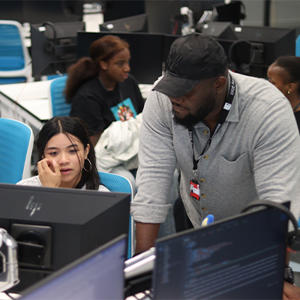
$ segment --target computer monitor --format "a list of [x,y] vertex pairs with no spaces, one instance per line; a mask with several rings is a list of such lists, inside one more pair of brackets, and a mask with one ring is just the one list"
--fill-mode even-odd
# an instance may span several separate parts
[[250,64],[250,75],[267,78],[266,77],[268,66],[271,64],[280,56],[285,55],[295,55],[295,49],[296,31],[295,29],[287,28],[262,27],[256,26],[245,26],[233,25],[235,33],[239,41],[247,41],[252,44],[253,58]]
[[128,234],[129,220],[130,194],[107,192],[102,192],[91,190],[37,187],[7,184],[0,184],[0,227],[4,228],[18,242],[18,259],[20,275],[20,284],[13,288],[16,292],[22,290],[99,246],[122,234]]
[[43,75],[64,74],[69,66],[76,61],[77,47],[77,31],[84,31],[85,26],[83,22],[63,22],[59,23],[45,22],[44,23],[31,25],[31,45],[32,71],[33,77],[38,81]]
[[282,55],[295,55],[295,49],[296,31],[295,29],[287,28],[262,27],[256,26],[242,26],[234,25],[234,30],[236,35],[238,39],[246,40],[252,42],[260,43],[264,44],[264,56],[266,65],[273,63],[276,58]]
[[238,215],[195,230],[190,230],[171,236],[163,238],[156,243],[155,259],[153,275],[153,291],[154,299],[269,299],[282,299],[283,278],[285,261],[288,221],[288,217],[276,208],[266,208]]
[[0,0],[0,20],[14,20],[18,21],[22,23],[27,22],[32,24],[46,21],[57,22],[64,22],[66,19],[70,22],[74,21],[78,21],[82,20],[83,10],[83,4],[86,0]]
[[123,269],[125,257],[126,241],[126,237],[123,235],[104,245],[94,250],[88,254],[72,263],[61,270],[54,273],[50,276],[23,292],[22,300],[66,300],[70,299],[75,300],[81,300],[85,299],[92,300],[105,300],[109,299],[120,300],[124,300],[124,276]]
[[104,22],[132,16],[140,14],[145,13],[144,2],[144,0],[108,0],[104,1],[101,1],[101,4],[104,18]]
[[145,14],[141,14],[133,16],[105,22],[99,25],[101,31],[123,32],[146,32],[148,31],[147,24],[147,15]]
[[136,78],[139,83],[152,84],[162,73],[162,68],[163,56],[162,52],[163,42],[163,35],[137,32],[133,33],[115,32],[78,32],[78,58],[85,56],[89,56],[89,49],[90,45],[93,41],[106,35],[116,35],[125,40],[129,43],[131,55],[130,65],[131,69],[130,73]]
[[228,22],[208,22],[210,23],[203,24],[201,27],[201,33],[212,36],[216,38],[224,39],[229,40],[236,40],[237,38],[233,28],[232,23]]

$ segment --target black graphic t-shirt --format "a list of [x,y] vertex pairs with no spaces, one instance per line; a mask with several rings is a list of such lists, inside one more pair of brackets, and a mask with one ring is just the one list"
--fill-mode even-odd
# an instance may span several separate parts
[[98,78],[94,78],[84,83],[78,90],[72,100],[71,116],[75,116],[80,118],[87,124],[90,135],[94,135],[104,130],[114,121],[119,120],[124,121],[142,112],[144,104],[144,100],[142,96],[136,81],[131,75],[123,82],[118,84],[113,91],[107,91],[102,85]]

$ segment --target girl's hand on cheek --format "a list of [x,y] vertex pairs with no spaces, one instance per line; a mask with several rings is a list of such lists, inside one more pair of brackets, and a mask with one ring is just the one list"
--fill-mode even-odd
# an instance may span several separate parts
[[48,187],[59,187],[61,183],[61,175],[59,166],[55,160],[51,160],[47,158],[45,158],[38,162],[38,170],[39,178],[43,186]]

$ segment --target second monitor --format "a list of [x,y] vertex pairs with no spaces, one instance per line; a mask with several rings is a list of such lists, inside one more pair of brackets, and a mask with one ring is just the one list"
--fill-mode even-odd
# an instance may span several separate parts
[[20,283],[14,290],[22,290],[83,255],[122,234],[128,234],[130,195],[121,193],[92,191],[93,190],[85,190],[28,186],[5,184],[0,184],[0,227],[4,228],[18,242],[18,260],[20,275]]

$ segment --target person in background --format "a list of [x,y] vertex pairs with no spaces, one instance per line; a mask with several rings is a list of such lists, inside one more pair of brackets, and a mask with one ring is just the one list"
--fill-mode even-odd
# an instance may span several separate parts
[[125,121],[133,117],[142,112],[144,104],[144,99],[143,99],[136,80],[129,74],[130,70],[129,62],[130,56],[129,44],[125,41],[116,36],[108,35],[94,41],[91,45],[89,51],[91,57],[84,57],[80,59],[74,64],[69,67],[65,93],[67,102],[71,104],[71,110],[70,115],[78,117],[84,120],[88,127],[91,142],[95,146],[100,137],[101,133],[114,121],[119,120]]
[[106,187],[100,184],[100,180],[95,163],[95,155],[93,146],[90,142],[86,128],[83,122],[79,118],[71,117],[54,117],[45,123],[40,131],[36,142],[39,160],[37,164],[38,175],[30,178],[24,179],[17,183],[21,185],[30,185],[37,186],[86,189],[104,191],[109,191]]
[[300,57],[292,56],[282,56],[277,58],[274,63],[270,65],[268,69],[267,74],[269,81],[277,87],[286,97],[290,102],[293,109],[297,124],[300,132]]

